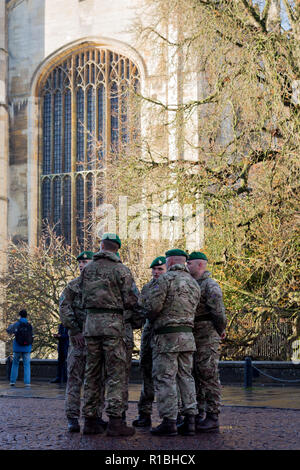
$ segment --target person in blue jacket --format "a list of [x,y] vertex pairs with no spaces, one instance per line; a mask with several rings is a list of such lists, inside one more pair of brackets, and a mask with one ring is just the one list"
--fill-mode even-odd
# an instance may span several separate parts
[[[19,313],[20,319],[16,322],[10,325],[6,330],[8,334],[14,334],[15,336],[13,343],[13,358],[11,371],[10,378],[10,385],[14,386],[16,382],[18,376],[19,364],[21,357],[23,361],[24,375],[24,383],[25,387],[30,387],[31,381],[31,374],[30,359],[32,347],[32,343],[25,345],[21,345],[17,342],[16,335],[18,329],[22,324],[27,323],[28,325],[27,315],[27,311],[22,309]],[[32,328],[31,333],[32,335]]]

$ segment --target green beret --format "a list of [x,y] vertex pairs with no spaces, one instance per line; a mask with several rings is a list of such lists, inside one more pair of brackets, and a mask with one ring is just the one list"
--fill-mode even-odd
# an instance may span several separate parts
[[189,260],[200,259],[208,261],[208,259],[205,254],[201,252],[197,252],[195,251],[190,254],[188,258]]
[[121,241],[118,235],[114,233],[109,233],[107,232],[102,235],[101,241],[108,240],[109,240],[116,243],[121,247]]
[[162,256],[158,256],[160,257],[155,258],[152,262],[150,266],[150,268],[152,268],[156,266],[160,266],[166,264],[166,258]]
[[94,253],[91,251],[84,251],[77,256],[77,261],[84,260],[92,260],[93,258]]
[[183,256],[187,258],[188,258],[188,254],[184,251],[180,249],[170,249],[172,250],[168,250],[165,254],[166,258],[173,256]]

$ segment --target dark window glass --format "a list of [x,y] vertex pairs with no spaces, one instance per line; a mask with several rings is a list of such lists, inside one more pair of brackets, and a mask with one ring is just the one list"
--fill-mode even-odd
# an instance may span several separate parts
[[76,215],[77,215],[76,222],[76,234],[79,245],[82,250],[84,249],[84,180],[82,175],[78,175],[76,179],[76,210],[77,208]]
[[48,174],[52,173],[51,168],[51,126],[52,122],[51,103],[51,93],[46,93],[44,97],[43,121],[43,174]]
[[55,233],[59,236],[61,236],[61,204],[62,204],[61,197],[61,179],[58,177],[54,179],[53,184],[53,222]]
[[62,173],[62,97],[60,92],[56,92],[54,96],[54,166],[53,173]]
[[119,110],[118,87],[116,82],[112,82],[111,89],[111,150],[114,154],[118,152],[118,148],[119,126]]
[[94,166],[95,160],[95,144],[96,146],[95,138],[96,140],[95,131],[95,119],[96,115],[95,110],[95,92],[94,88],[90,87],[87,93],[87,155],[88,167],[89,171]]
[[46,177],[43,181],[42,186],[42,216],[43,224],[46,224],[51,223],[51,186],[50,179]]
[[82,171],[85,167],[79,162],[84,162],[84,92],[82,88],[79,88],[77,92],[77,102],[76,100],[77,108],[77,171]]
[[71,180],[70,176],[68,176],[64,178],[63,185],[63,218],[62,220],[63,224],[63,234],[67,245],[71,245]]
[[103,159],[105,150],[104,144],[105,146],[105,88],[104,86],[101,82],[98,89],[98,134],[99,150],[98,154],[100,159]]
[[64,110],[64,172],[67,173],[71,171],[71,94],[70,90],[68,90],[65,95]]

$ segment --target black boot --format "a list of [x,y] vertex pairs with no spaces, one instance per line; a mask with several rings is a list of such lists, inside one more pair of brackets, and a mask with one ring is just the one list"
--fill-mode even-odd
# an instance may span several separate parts
[[198,423],[196,427],[196,431],[200,433],[205,432],[218,432],[219,430],[219,423],[218,414],[214,413],[210,413],[208,412],[205,419],[199,423]]
[[80,432],[80,426],[77,418],[68,418],[68,431],[71,432]]
[[135,420],[132,423],[133,426],[142,428],[143,427],[150,427],[151,425],[151,416],[152,415],[141,412],[140,411],[139,417]]
[[177,426],[181,425],[184,421],[184,418],[182,414],[178,413],[176,423]]
[[182,435],[190,436],[195,435],[195,416],[193,415],[185,415],[184,418],[183,422],[181,424],[177,425],[177,429],[179,434]]
[[102,418],[102,414],[100,417],[99,415],[98,421],[100,425],[105,429],[103,430],[107,429],[108,423],[108,422],[103,420]]
[[128,436],[126,437],[133,436],[135,433],[135,429],[132,427],[127,426],[122,419],[122,417],[118,418],[114,417],[110,417],[107,429],[107,436],[117,437],[118,436]]
[[101,419],[98,417],[85,417],[84,420],[83,434],[100,434],[104,433],[104,428],[101,423]]
[[178,434],[177,429],[176,423],[176,419],[173,420],[168,418],[163,418],[163,420],[161,424],[155,428],[152,428],[150,432],[154,435],[161,436],[175,436]]
[[199,412],[195,417],[195,427],[197,432],[197,426],[201,424],[204,421],[205,417],[205,412],[203,411],[199,411]]

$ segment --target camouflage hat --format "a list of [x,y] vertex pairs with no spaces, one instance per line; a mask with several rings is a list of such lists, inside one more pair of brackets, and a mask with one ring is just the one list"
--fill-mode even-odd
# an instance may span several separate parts
[[121,241],[118,235],[114,233],[109,233],[107,232],[102,235],[101,241],[108,240],[109,240],[116,243],[121,247]]
[[195,251],[191,253],[188,258],[189,260],[200,259],[208,261],[208,259],[204,253],[200,252],[197,252]]
[[166,258],[173,256],[183,256],[187,258],[188,258],[188,254],[184,251],[180,249],[170,249],[172,250],[168,250],[165,254]]
[[77,256],[77,261],[84,260],[92,260],[93,258],[94,253],[91,251],[84,251]]
[[152,262],[150,266],[150,268],[152,268],[156,266],[160,266],[166,264],[166,258],[164,256],[160,256],[156,258],[152,261]]

